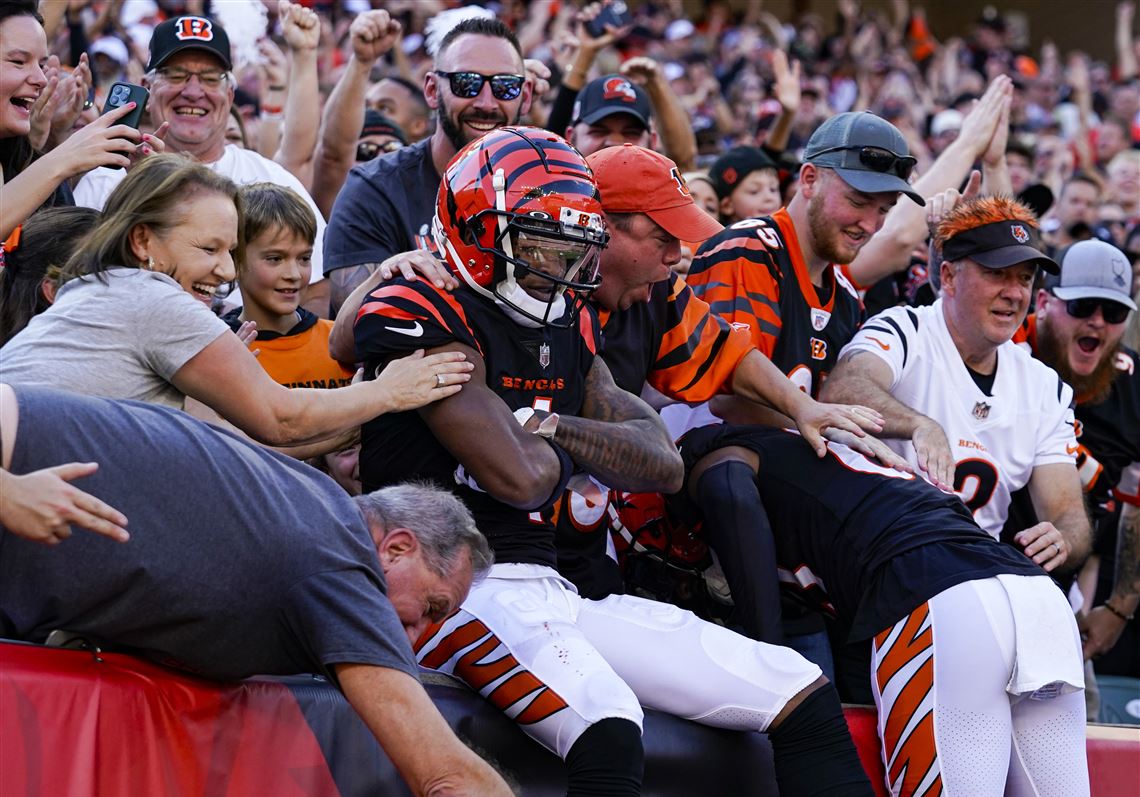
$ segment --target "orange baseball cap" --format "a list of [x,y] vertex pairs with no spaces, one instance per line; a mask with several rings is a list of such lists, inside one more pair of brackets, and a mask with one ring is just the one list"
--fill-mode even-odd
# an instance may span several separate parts
[[723,226],[695,204],[679,169],[673,161],[653,151],[630,144],[603,148],[585,159],[594,172],[603,210],[607,213],[644,213],[671,235],[684,241],[703,241],[723,230]]

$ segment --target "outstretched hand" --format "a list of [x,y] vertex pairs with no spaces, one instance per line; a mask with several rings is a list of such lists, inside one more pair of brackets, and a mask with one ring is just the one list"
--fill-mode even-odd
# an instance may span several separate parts
[[5,471],[0,472],[0,522],[8,531],[30,540],[54,546],[72,535],[72,525],[107,536],[119,542],[128,541],[127,517],[101,500],[72,486],[69,482],[96,473],[98,463],[69,463],[18,476]]
[[867,431],[878,432],[883,428],[883,419],[880,413],[867,406],[822,403],[808,398],[792,416],[800,432],[819,457],[826,456],[825,432],[830,428],[845,431],[855,437],[863,437]]
[[388,393],[387,412],[399,412],[416,409],[425,405],[458,393],[464,384],[470,380],[474,365],[466,360],[462,352],[442,352],[426,356],[421,349],[406,357],[391,361],[377,377],[374,384]]

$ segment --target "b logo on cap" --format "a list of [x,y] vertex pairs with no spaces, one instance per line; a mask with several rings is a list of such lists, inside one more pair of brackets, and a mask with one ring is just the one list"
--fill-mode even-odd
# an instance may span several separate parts
[[636,102],[636,95],[630,82],[623,78],[615,78],[608,79],[603,86],[603,99],[618,99],[628,102]]
[[176,38],[182,41],[189,40],[212,41],[214,37],[211,20],[200,17],[183,17],[178,20],[175,30]]
[[679,192],[686,197],[690,197],[691,193],[686,182],[680,172],[678,167],[672,167],[670,174],[676,185]]
[[1022,244],[1024,244],[1028,242],[1030,238],[1029,234],[1025,227],[1019,224],[1013,224],[1011,227],[1011,232],[1015,240]]

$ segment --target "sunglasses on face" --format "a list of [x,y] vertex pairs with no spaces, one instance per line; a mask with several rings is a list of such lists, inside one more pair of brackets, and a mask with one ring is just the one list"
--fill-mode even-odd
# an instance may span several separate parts
[[841,167],[852,167],[856,164],[851,163],[851,153],[857,153],[857,160],[865,169],[880,173],[893,173],[904,181],[908,181],[917,162],[913,156],[899,156],[889,150],[877,147],[833,147],[821,151],[812,156],[812,160],[817,156],[833,152],[845,152]]
[[1092,317],[1099,306],[1104,320],[1107,324],[1118,324],[1125,321],[1130,311],[1128,307],[1118,302],[1099,298],[1068,299],[1065,303],[1067,312],[1072,318],[1085,319]]
[[385,154],[390,153],[402,148],[403,145],[397,140],[392,140],[382,144],[374,142],[366,141],[359,142],[356,149],[356,162],[362,162],[370,161],[381,154]]
[[476,72],[456,72],[434,71],[435,75],[448,79],[451,92],[457,97],[468,99],[478,96],[485,82],[490,81],[492,96],[499,100],[513,100],[519,97],[525,78],[519,75],[511,74],[499,74],[486,76]]

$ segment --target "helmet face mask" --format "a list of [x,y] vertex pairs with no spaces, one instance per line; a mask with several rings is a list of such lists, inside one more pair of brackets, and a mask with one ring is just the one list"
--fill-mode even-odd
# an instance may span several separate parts
[[503,128],[488,134],[459,152],[449,166],[441,184],[433,230],[437,246],[456,275],[479,294],[499,304],[515,321],[528,326],[572,326],[582,302],[600,284],[597,269],[600,253],[608,238],[593,176],[583,158],[557,135],[533,128]]

